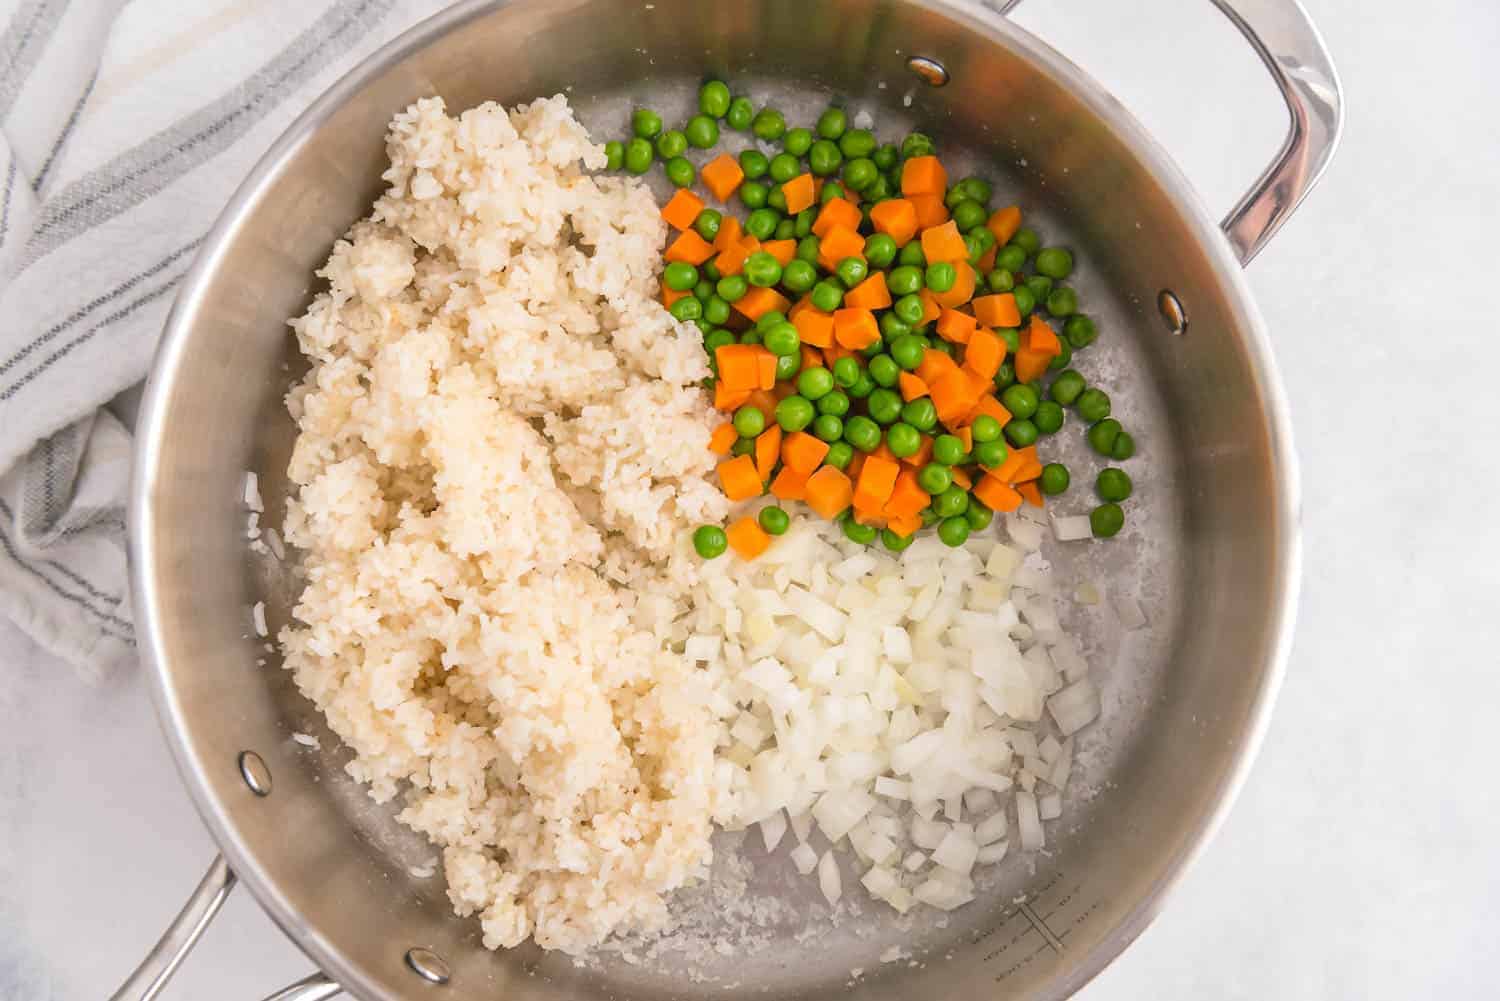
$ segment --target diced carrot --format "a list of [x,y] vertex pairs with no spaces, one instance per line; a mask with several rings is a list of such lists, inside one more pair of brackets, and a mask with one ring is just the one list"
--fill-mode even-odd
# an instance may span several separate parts
[[869,506],[867,502],[862,507],[860,495],[856,494],[852,509],[854,520],[861,525],[881,527],[885,521],[885,516],[881,509]]
[[1040,470],[1040,463],[1037,457],[1035,446],[1029,446],[1025,448],[1010,448],[1006,458],[1001,464],[990,471],[989,475],[997,478],[1002,482],[1008,483],[1021,482],[1024,478],[1021,474],[1034,463]]
[[904,246],[916,235],[918,228],[917,212],[912,202],[904,198],[893,198],[876,203],[871,209],[871,220],[875,230],[890,236],[900,246]]
[[797,241],[791,239],[766,241],[760,248],[769,253],[784,267],[795,257]]
[[664,306],[670,308],[673,304],[681,299],[693,294],[691,290],[679,291],[671,289],[663,283],[661,287],[661,301]]
[[726,530],[729,546],[743,559],[752,560],[764,553],[771,543],[771,536],[762,529],[754,517],[746,516],[731,524]]
[[944,195],[947,185],[947,173],[936,156],[929,155],[909,158],[903,166],[901,178],[902,194],[906,196],[919,195],[935,195],[940,198]]
[[969,490],[973,485],[972,481],[967,472],[960,467],[952,467],[951,472],[953,483],[965,490]]
[[829,444],[805,432],[798,431],[787,436],[782,445],[781,454],[782,461],[786,466],[809,476],[824,459],[830,448]]
[[971,384],[962,371],[956,370],[941,376],[934,382],[929,383],[931,395],[939,420],[951,427],[964,418],[977,402],[977,395],[971,395]]
[[1022,504],[1022,496],[1008,484],[991,472],[982,478],[973,488],[974,496],[992,510],[1004,512],[1016,511]]
[[929,394],[929,387],[920,377],[909,372],[903,371],[899,373],[898,382],[900,393],[904,401],[908,402]]
[[835,341],[823,349],[824,357],[830,370],[842,357],[851,357],[857,354],[839,344]]
[[953,343],[963,344],[967,343],[977,324],[975,317],[951,308],[945,308],[938,318],[936,329],[940,336]]
[[873,457],[877,457],[893,463],[898,461],[896,456],[890,450],[886,442],[882,441],[873,452],[867,454]]
[[835,323],[833,314],[826,313],[810,306],[799,310],[790,315],[791,322],[796,326],[803,342],[819,348],[828,348],[835,344]]
[[817,513],[826,519],[833,520],[850,506],[853,494],[853,484],[844,472],[830,465],[824,465],[817,469],[807,481],[805,492],[806,503]]
[[914,515],[907,517],[893,517],[889,519],[886,527],[898,536],[904,538],[908,537],[920,529],[922,523],[920,515]]
[[915,212],[917,228],[924,229],[942,224],[950,218],[950,213],[944,202],[941,194],[934,195],[910,195],[907,200],[911,203]]
[[729,215],[724,215],[721,221],[720,228],[713,242],[714,248],[721,252],[731,247],[736,247],[740,244],[743,234],[741,225],[737,217]]
[[947,292],[933,293],[933,297],[939,306],[947,308],[956,308],[969,302],[975,292],[977,284],[976,270],[965,260],[954,262],[956,275],[954,284]]
[[1039,508],[1044,507],[1044,501],[1040,490],[1035,481],[1028,481],[1017,485],[1015,489],[1024,498],[1027,503]]
[[813,177],[810,173],[804,173],[782,184],[781,189],[786,202],[786,213],[794,216],[815,204],[816,195]]
[[884,513],[889,517],[903,517],[917,514],[930,503],[930,496],[919,486],[915,472],[909,469],[902,469],[898,475],[893,489],[883,509]]
[[804,340],[800,347],[800,354],[801,364],[799,371],[811,368],[819,368],[824,367],[824,358],[816,346],[811,345]]
[[993,379],[1004,359],[1006,349],[1004,341],[987,328],[979,328],[974,331],[965,350],[963,363],[965,367],[987,379]]
[[772,420],[779,399],[771,392],[761,389],[757,389],[750,392],[745,404],[756,407],[765,417],[768,422]]
[[967,260],[968,256],[967,246],[954,221],[950,220],[940,225],[924,229],[921,234],[921,244],[924,255],[928,264],[943,262],[953,263]]
[[981,256],[975,266],[983,273],[988,273],[994,269],[999,248],[999,244],[992,244]]
[[855,450],[844,470],[852,481],[856,481],[866,458],[866,454],[858,450]]
[[1040,353],[1027,346],[1024,346],[1015,353],[1013,363],[1017,382],[1032,382],[1042,377],[1048,369],[1052,360],[1052,356]]
[[1026,345],[1032,350],[1053,358],[1061,353],[1061,344],[1055,332],[1041,317],[1033,312],[1026,334]]
[[724,152],[701,168],[700,175],[705,187],[721,202],[726,202],[736,190],[744,178],[744,174],[736,158]]
[[939,318],[943,307],[935,293],[923,287],[918,294],[924,310],[918,325],[924,325],[933,322]]
[[713,254],[713,247],[694,230],[689,229],[682,232],[668,247],[664,255],[665,259],[670,262],[682,261],[696,266],[708,260]]
[[[738,344],[720,345],[715,351],[715,360],[719,370],[719,382],[731,390],[749,391],[760,388],[760,357],[771,353],[760,345]],[[774,371],[774,356],[771,357]]]
[[1020,316],[1014,294],[1007,292],[978,297],[973,300],[974,314],[980,324],[988,327],[1013,328],[1019,326]]
[[823,205],[812,226],[812,232],[821,239],[834,229],[840,227],[857,231],[862,219],[859,209],[851,202],[841,198],[832,198]]
[[959,366],[951,357],[940,351],[929,350],[924,352],[922,360],[915,371],[917,376],[923,380],[930,389],[939,378],[949,373],[959,371]]
[[[820,241],[818,263],[831,272],[841,260],[850,257],[863,258],[864,238],[859,235],[855,229],[840,225],[829,229]],[[829,203],[830,205],[840,201],[836,199]]]
[[1020,466],[1013,475],[1013,483],[1020,484],[1036,480],[1042,475],[1043,467],[1039,460],[1030,456],[1024,456]]
[[773,390],[776,384],[776,376],[777,362],[776,357],[769,352],[764,350],[757,357],[758,384],[756,388],[763,390]]
[[722,411],[734,411],[748,400],[750,393],[746,390],[733,390],[727,387],[723,379],[718,379],[715,384],[715,393],[713,406]]
[[1019,229],[1022,221],[1021,212],[1017,206],[1012,205],[998,209],[992,214],[985,225],[995,237],[997,247],[1007,244]]
[[728,455],[733,445],[738,439],[738,433],[734,426],[732,421],[727,421],[715,428],[710,437],[709,449],[719,455]]
[[795,303],[794,303],[786,313],[788,320],[794,320],[802,311],[812,308],[810,293],[806,293]]
[[899,462],[872,453],[866,459],[860,472],[854,494],[854,507],[877,512],[882,511],[894,488],[897,477],[901,469]]
[[767,312],[776,311],[785,312],[790,304],[786,298],[771,288],[751,287],[748,292],[733,304],[733,308],[751,320],[757,320]]
[[930,462],[933,451],[934,436],[923,434],[921,438],[921,443],[917,452],[902,459],[902,462],[918,470]]
[[1012,415],[992,393],[985,393],[980,399],[973,410],[968,416],[970,423],[979,416],[984,415],[992,417],[1003,427],[1011,421]]
[[704,207],[702,199],[688,189],[679,189],[661,209],[661,215],[671,226],[684,231],[691,228]]
[[887,308],[892,305],[892,299],[887,286],[885,272],[876,270],[863,281],[845,293],[843,300],[844,306],[864,308],[873,310]]
[[748,455],[742,455],[720,463],[717,468],[724,494],[731,501],[743,500],[760,495],[764,489],[764,485],[757,471],[754,460]]
[[770,488],[772,495],[783,501],[804,500],[806,496],[806,488],[809,477],[808,473],[797,471],[784,464],[773,481]]
[[835,340],[842,346],[853,351],[857,351],[877,342],[880,336],[878,324],[872,311],[868,309],[856,308],[841,308],[834,312],[833,319]]
[[723,276],[738,274],[743,270],[744,263],[755,250],[756,246],[743,239],[737,243],[727,247],[719,252],[714,262],[720,272]]
[[972,451],[973,445],[972,431],[970,427],[966,425],[956,429],[953,433],[961,442],[966,453]]
[[771,423],[755,440],[755,461],[757,474],[763,483],[770,480],[776,463],[780,456],[783,433],[779,424]]

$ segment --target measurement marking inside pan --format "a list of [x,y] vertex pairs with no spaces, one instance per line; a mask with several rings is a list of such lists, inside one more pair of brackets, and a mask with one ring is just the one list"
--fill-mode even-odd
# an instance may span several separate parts
[[1023,902],[1018,907],[1032,925],[1055,951],[1060,952],[1064,951],[1064,945],[1061,939],[1050,929],[1045,922],[1034,910],[1029,903]]

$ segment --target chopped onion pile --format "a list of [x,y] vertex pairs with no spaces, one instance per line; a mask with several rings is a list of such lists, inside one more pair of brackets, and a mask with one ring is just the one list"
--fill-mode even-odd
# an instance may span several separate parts
[[[853,851],[866,892],[904,913],[917,902],[948,911],[974,898],[973,869],[1000,861],[1013,844],[1025,852],[1044,847],[1043,821],[1058,817],[1073,758],[1073,736],[1099,714],[1099,698],[1077,646],[1062,632],[1053,603],[1050,568],[1038,552],[1046,527],[1030,516],[1007,515],[1008,545],[989,535],[956,550],[931,537],[920,538],[899,557],[842,540],[835,525],[801,519],[756,562],[720,561],[705,565],[697,606],[686,622],[685,655],[703,664],[712,684],[720,726],[716,777],[720,800],[715,822],[734,830],[757,823],[769,852],[790,832],[796,842],[789,855],[799,874],[815,877],[830,905],[846,892],[835,851]],[[811,845],[817,831],[833,849]]]

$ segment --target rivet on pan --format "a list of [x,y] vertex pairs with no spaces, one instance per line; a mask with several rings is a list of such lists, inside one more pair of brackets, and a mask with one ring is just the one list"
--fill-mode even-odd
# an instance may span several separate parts
[[1188,317],[1185,308],[1178,297],[1170,289],[1164,289],[1159,292],[1157,302],[1160,313],[1166,322],[1171,333],[1179,336],[1185,334],[1188,327]]
[[435,984],[441,985],[449,983],[450,975],[448,964],[437,953],[424,947],[415,947],[408,950],[405,955],[405,961],[412,970],[424,979]]
[[908,59],[907,65],[910,70],[924,82],[933,87],[942,87],[949,81],[949,75],[945,67],[936,60],[921,56],[914,56]]
[[272,776],[263,759],[254,751],[246,750],[239,755],[238,762],[240,772],[246,785],[258,796],[268,796],[272,790]]

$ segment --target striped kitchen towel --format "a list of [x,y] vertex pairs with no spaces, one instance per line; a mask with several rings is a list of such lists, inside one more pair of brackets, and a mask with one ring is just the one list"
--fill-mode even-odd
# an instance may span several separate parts
[[127,427],[107,405],[143,377],[172,297],[212,222],[239,181],[293,117],[361,57],[446,3],[435,0],[0,0],[0,428],[0,609],[46,647],[95,677],[134,657],[123,534],[131,447]]

